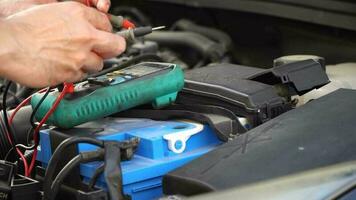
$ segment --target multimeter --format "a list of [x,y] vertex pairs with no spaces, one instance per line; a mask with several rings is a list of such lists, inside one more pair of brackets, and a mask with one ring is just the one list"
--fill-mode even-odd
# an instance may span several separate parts
[[[111,115],[115,113],[129,109],[136,106],[145,104],[152,103],[153,107],[158,108],[168,105],[174,102],[178,92],[184,87],[184,74],[182,70],[178,65],[169,63],[146,62],[138,64],[97,77],[89,79],[75,85],[74,93],[67,94],[47,121],[46,123],[52,125],[62,128],[71,128],[86,122],[94,120]],[[38,120],[43,118],[48,111],[53,105],[60,92],[56,90],[50,93],[40,106],[35,116]],[[31,98],[31,104],[34,109],[44,94],[38,93]]]

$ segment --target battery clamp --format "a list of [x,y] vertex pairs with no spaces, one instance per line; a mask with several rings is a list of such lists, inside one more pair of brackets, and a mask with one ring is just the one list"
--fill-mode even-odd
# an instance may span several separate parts
[[186,148],[186,144],[190,137],[196,134],[201,132],[204,128],[204,127],[202,124],[190,122],[188,123],[195,126],[193,129],[189,129],[185,130],[183,126],[182,129],[183,130],[175,133],[168,134],[163,136],[164,139],[168,141],[168,146],[169,150],[173,151],[173,152],[178,154],[183,153]]

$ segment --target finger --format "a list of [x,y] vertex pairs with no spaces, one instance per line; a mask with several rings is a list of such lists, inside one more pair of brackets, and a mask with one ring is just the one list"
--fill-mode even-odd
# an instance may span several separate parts
[[98,54],[100,56],[105,59],[114,57],[119,55],[125,51],[126,47],[126,42],[124,38],[118,35],[101,31],[97,31],[96,34],[96,39],[93,45],[93,46],[92,50]]
[[83,71],[79,70],[80,71],[70,72],[66,78],[67,79],[63,82],[70,83],[74,83],[79,81],[82,80],[85,75],[85,73]]
[[84,8],[85,10],[85,16],[89,23],[93,25],[96,29],[108,32],[112,32],[112,26],[109,19],[107,15],[93,8]]
[[89,56],[86,59],[83,66],[82,71],[83,71],[87,73],[97,72],[101,70],[103,67],[103,59],[95,53],[94,52],[90,52]]
[[91,0],[92,4],[99,10],[106,13],[108,12],[111,4],[110,0]]

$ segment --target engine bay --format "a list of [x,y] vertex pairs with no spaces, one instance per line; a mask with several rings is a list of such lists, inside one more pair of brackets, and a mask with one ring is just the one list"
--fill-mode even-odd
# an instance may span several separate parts
[[[351,150],[344,149],[341,144],[351,148],[353,139],[346,141],[351,135],[353,113],[349,110],[354,107],[355,81],[355,43],[354,31],[344,25],[326,24],[319,21],[313,22],[269,14],[234,9],[199,1],[114,1],[110,13],[128,20],[138,27],[149,27],[149,33],[140,38],[135,31],[124,33],[133,39],[128,40],[126,51],[120,56],[105,61],[103,70],[96,74],[90,74],[82,81],[62,86],[37,90],[3,80],[1,85],[4,99],[0,105],[4,111],[1,117],[0,168],[5,172],[0,181],[0,199],[56,200],[67,199],[87,200],[98,199],[124,200],[185,199],[199,195],[224,190],[323,166],[353,159]],[[7,139],[9,131],[13,133],[17,142],[16,149]],[[335,137],[336,127],[344,127],[342,138]],[[316,153],[323,149],[332,155],[323,157]],[[20,159],[16,153],[18,147],[25,153]],[[319,156],[331,160],[323,162],[315,158]],[[301,158],[292,148],[305,153]],[[330,140],[335,141],[335,148],[326,148],[332,144]],[[250,6],[242,1],[240,9]],[[277,154],[283,151],[286,156]]]

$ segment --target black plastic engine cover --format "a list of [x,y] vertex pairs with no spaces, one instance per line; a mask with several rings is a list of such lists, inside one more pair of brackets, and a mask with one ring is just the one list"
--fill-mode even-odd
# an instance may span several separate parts
[[356,126],[355,122],[356,116],[356,90],[341,89],[328,95],[279,116],[240,136],[233,141],[225,144],[215,150],[192,162],[164,176],[163,181],[164,194],[179,194],[188,196],[213,191],[217,191],[241,186],[317,168],[354,160],[356,159]]
[[[191,105],[211,105],[220,106],[229,109],[239,116],[248,118],[252,126],[256,126],[277,116],[291,109],[289,102],[291,95],[301,94],[329,83],[329,79],[319,63],[313,60],[306,60],[278,66],[270,69],[263,69],[230,64],[216,64],[202,68],[190,71],[185,74],[185,86],[182,92],[178,95],[177,103]],[[281,87],[288,95],[281,96]]]

